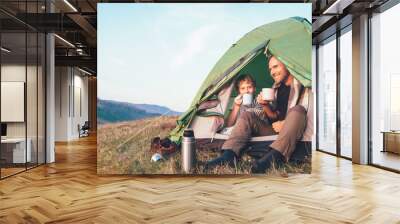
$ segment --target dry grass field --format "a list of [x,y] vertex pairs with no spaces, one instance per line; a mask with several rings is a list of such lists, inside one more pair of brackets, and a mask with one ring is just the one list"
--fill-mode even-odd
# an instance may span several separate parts
[[[101,125],[98,129],[97,141],[98,147],[97,162],[98,160],[97,168],[98,174],[181,174],[181,161],[179,151],[161,161],[155,162],[151,162],[152,153],[149,152],[151,139],[157,136],[166,137],[171,130],[175,127],[177,117],[173,116],[159,116],[161,117],[150,118],[141,120]],[[214,168],[213,170],[203,171],[203,165],[205,161],[216,157],[220,153],[213,151],[202,150],[197,152],[197,158],[198,162],[193,174],[200,174],[216,175],[225,174],[250,174],[251,164],[251,157],[245,156],[233,167],[227,165]],[[267,175],[281,175],[285,176],[291,173],[311,173],[311,162],[295,166],[288,164],[281,168],[277,169],[274,168],[267,171]]]

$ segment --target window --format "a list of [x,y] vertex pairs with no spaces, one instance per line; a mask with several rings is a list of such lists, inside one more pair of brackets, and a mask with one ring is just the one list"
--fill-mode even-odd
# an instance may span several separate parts
[[[0,113],[6,115],[1,118],[2,129],[2,140],[0,146],[0,178],[4,178],[11,175],[18,173],[45,163],[45,67],[44,69],[46,55],[45,50],[45,35],[39,31],[14,21],[12,17],[0,12],[0,16],[5,21],[9,21],[12,26],[5,24],[7,23],[0,24],[0,39],[1,51],[0,64],[1,98],[10,100],[4,100],[0,106]],[[44,1],[36,1],[32,2],[19,2],[17,11],[21,14],[26,13],[42,13],[43,9],[39,6],[44,5]],[[0,6],[11,4],[13,2],[1,2]],[[10,109],[11,106],[18,109],[14,110]],[[12,97],[19,100],[12,101]]]
[[400,21],[400,5],[397,5],[382,13],[373,15],[371,19],[371,27],[372,31],[371,44],[371,98],[370,100],[371,108],[370,114],[372,123],[371,126],[372,154],[371,155],[373,164],[397,170],[400,170],[400,133],[392,132],[400,130],[400,70],[398,56],[400,49],[400,45],[398,41],[400,38],[400,33],[393,27],[398,27],[398,21]]
[[336,153],[336,80],[336,39],[335,35],[319,45],[318,50],[318,113],[318,147],[317,149],[332,153]]
[[340,154],[345,157],[352,158],[352,37],[351,26],[349,26],[343,30],[342,30],[340,38],[340,103]]

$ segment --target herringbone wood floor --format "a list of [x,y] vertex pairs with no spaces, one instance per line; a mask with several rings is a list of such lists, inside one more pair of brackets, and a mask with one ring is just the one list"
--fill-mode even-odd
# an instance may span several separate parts
[[400,223],[400,175],[368,166],[351,165],[351,162],[318,152],[313,153],[313,170],[311,175],[295,175],[287,177],[168,177],[96,176],[96,144],[95,137],[91,137],[67,144],[57,144],[56,163],[40,167],[7,179],[0,181],[0,223],[173,223],[349,223]]

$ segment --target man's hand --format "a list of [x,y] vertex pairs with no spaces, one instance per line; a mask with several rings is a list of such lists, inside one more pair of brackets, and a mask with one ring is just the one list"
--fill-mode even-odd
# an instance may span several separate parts
[[275,132],[280,133],[281,130],[285,122],[284,120],[282,121],[277,121],[272,124],[272,126]]
[[259,95],[257,97],[257,102],[262,105],[268,105],[269,101],[264,100],[262,94],[263,93],[259,93]]
[[240,106],[242,104],[243,100],[243,96],[244,95],[240,94],[236,97],[235,96],[234,102],[236,106]]

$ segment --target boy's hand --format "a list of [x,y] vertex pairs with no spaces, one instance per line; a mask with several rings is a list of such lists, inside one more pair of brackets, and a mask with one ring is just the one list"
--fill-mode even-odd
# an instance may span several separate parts
[[273,123],[272,122],[272,126],[275,132],[280,133],[281,130],[284,124],[284,120],[282,121],[277,121]]
[[257,102],[262,105],[266,105],[270,102],[263,99],[262,93],[258,93],[260,94],[257,96]]
[[234,101],[235,105],[240,106],[242,104],[243,100],[243,96],[244,95],[240,94],[236,97],[235,97]]

